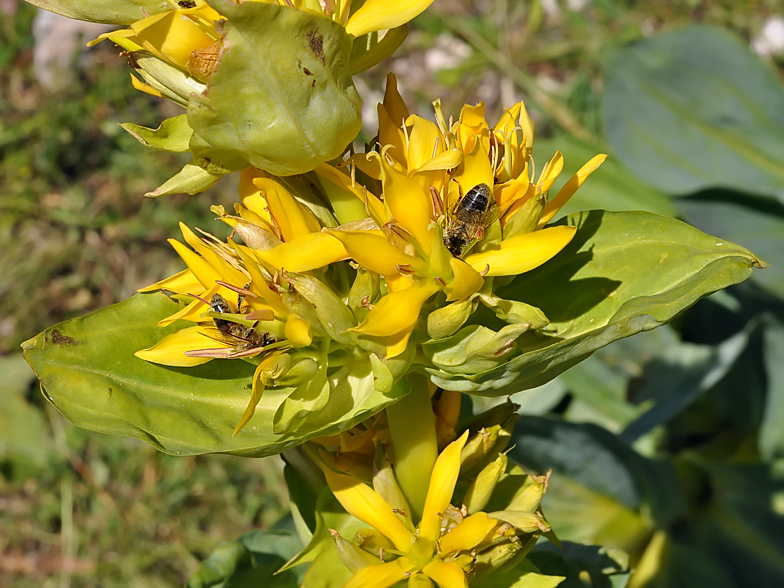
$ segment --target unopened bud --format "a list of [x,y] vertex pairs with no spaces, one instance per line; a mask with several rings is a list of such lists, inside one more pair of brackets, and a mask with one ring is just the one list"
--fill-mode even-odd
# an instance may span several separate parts
[[365,567],[382,563],[378,557],[375,557],[370,553],[344,538],[335,529],[330,529],[330,533],[334,539],[339,559],[351,572],[355,574]]
[[478,475],[467,491],[463,501],[467,509],[468,514],[471,515],[484,509],[490,499],[498,481],[505,470],[507,465],[507,456],[504,454],[499,454],[495,460],[483,468]]

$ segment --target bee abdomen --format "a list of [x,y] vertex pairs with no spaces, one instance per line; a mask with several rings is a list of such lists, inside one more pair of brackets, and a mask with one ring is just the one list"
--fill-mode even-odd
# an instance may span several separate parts
[[460,201],[459,207],[469,213],[483,213],[487,211],[490,198],[490,190],[487,184],[481,183],[470,189]]

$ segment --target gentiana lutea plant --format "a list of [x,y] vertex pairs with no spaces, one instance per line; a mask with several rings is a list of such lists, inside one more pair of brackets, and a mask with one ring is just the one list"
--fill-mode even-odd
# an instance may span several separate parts
[[113,307],[53,327],[22,345],[46,397],[73,422],[88,429],[140,438],[167,453],[183,455],[217,452],[253,457],[284,453],[301,552],[264,586],[284,585],[298,568],[302,586],[388,587],[403,582],[416,587],[557,586],[565,576],[541,572],[525,557],[541,537],[560,544],[539,503],[550,482],[548,472],[526,472],[505,455],[516,421],[516,406],[508,401],[478,416],[461,407],[465,395],[504,397],[545,383],[611,341],[661,325],[705,295],[747,278],[762,262],[745,249],[704,234],[676,220],[646,213],[590,211],[555,220],[561,208],[607,157],[600,153],[588,161],[553,195],[552,188],[564,165],[560,151],[545,162],[533,162],[534,125],[523,103],[508,106],[498,121],[487,122],[481,102],[449,117],[436,100],[432,118],[409,113],[393,75],[388,77],[376,137],[363,153],[349,147],[360,128],[360,100],[350,78],[390,55],[405,38],[406,23],[430,2],[203,1],[75,3],[63,0],[46,6],[70,16],[128,26],[98,38],[119,44],[135,70],[134,87],[179,104],[187,111],[152,130],[127,123],[124,128],[150,148],[193,153],[193,161],[152,195],[203,190],[225,173],[240,171],[238,201],[233,210],[212,206],[218,222],[231,228],[227,239],[181,224],[182,240],[169,240],[186,267]]

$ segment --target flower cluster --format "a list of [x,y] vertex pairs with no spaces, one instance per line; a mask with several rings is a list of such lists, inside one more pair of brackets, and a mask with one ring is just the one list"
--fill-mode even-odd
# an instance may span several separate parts
[[[459,119],[448,126],[436,103],[436,124],[409,114],[391,76],[380,115],[379,139],[372,150],[335,165],[322,164],[311,174],[281,179],[251,167],[241,173],[240,200],[232,215],[219,206],[212,209],[243,240],[222,242],[206,232],[200,237],[183,225],[184,243],[171,241],[189,269],[143,291],[164,289],[188,304],[161,324],[182,320],[195,323],[136,355],[149,361],[178,366],[196,365],[214,358],[241,358],[257,363],[250,404],[237,429],[249,420],[264,388],[293,382],[292,399],[310,398],[305,412],[289,409],[298,416],[281,430],[327,404],[335,383],[328,377],[338,367],[362,361],[373,374],[373,388],[388,391],[413,362],[417,369],[428,368],[428,355],[417,351],[427,342],[443,340],[466,326],[480,301],[508,324],[481,351],[490,361],[501,362],[515,355],[515,339],[527,331],[547,326],[546,316],[523,301],[501,299],[493,293],[498,280],[536,268],[557,254],[574,237],[574,227],[545,225],[605,157],[591,159],[549,202],[547,195],[563,164],[558,152],[535,178],[532,156],[533,126],[522,103],[510,108],[492,129],[485,120],[482,105],[464,108]],[[469,372],[485,364],[457,366]]]
[[[338,556],[353,575],[343,588],[369,587],[385,588],[407,578],[410,585],[433,586],[434,582],[445,588],[465,588],[472,578],[511,568],[524,557],[543,533],[558,543],[542,512],[540,503],[547,486],[548,476],[530,476],[508,461],[503,451],[509,438],[492,434],[502,423],[480,428],[476,426],[489,415],[480,415],[473,426],[466,427],[460,437],[445,446],[436,460],[429,478],[424,506],[420,514],[412,509],[397,484],[394,469],[390,464],[383,417],[359,430],[349,431],[331,439],[317,439],[320,444],[333,448],[332,452],[320,451],[321,467],[330,489],[347,512],[372,527],[359,530],[351,540],[332,530]],[[451,427],[457,426],[456,415],[443,405],[459,403],[459,396],[444,392],[434,408],[448,422],[452,413]],[[516,421],[515,405],[507,404],[494,412],[492,420],[501,420],[507,428]],[[495,492],[500,481],[510,491]]]
[[283,176],[309,172],[317,165],[341,155],[361,128],[361,102],[351,78],[392,54],[407,36],[407,22],[425,9],[433,0],[418,0],[402,3],[368,0],[362,3],[345,0],[243,0],[167,0],[168,8],[132,23],[125,29],[105,33],[92,43],[107,39],[121,46],[140,79],[132,75],[134,87],[155,96],[168,98],[187,110],[187,116],[167,120],[158,131],[129,125],[125,127],[145,144],[154,148],[192,152],[195,161],[152,195],[175,192],[197,193],[213,183],[220,175],[252,166]]

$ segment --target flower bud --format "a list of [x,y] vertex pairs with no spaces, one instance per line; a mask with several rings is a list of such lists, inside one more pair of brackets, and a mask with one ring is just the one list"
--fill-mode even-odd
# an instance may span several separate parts
[[303,10],[260,2],[245,2],[238,4],[229,0],[220,0],[213,4],[227,20],[218,24],[218,31],[223,33],[222,46],[204,92],[191,97],[188,107],[188,118],[192,128],[215,149],[235,153],[254,166],[279,176],[308,172],[321,163],[339,156],[361,129],[361,102],[349,74],[351,40],[344,27],[325,17]]
[[375,557],[368,552],[342,537],[337,530],[330,529],[330,533],[334,540],[338,556],[341,561],[352,573],[356,573],[363,568],[372,565],[377,565],[381,562],[378,557]]
[[473,514],[482,510],[488,503],[498,481],[505,470],[507,465],[507,456],[504,454],[499,454],[495,460],[483,468],[469,488],[463,500],[469,515]]

